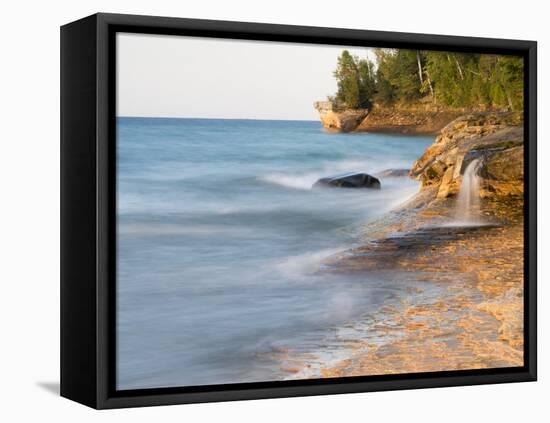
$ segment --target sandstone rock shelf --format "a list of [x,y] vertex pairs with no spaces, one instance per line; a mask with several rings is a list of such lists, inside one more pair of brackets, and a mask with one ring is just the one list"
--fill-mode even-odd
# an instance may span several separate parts
[[413,165],[410,175],[421,181],[423,190],[432,186],[436,191],[437,198],[445,198],[454,196],[458,193],[466,166],[475,158],[480,158],[482,163],[480,171],[481,181],[481,189],[480,194],[481,198],[516,196],[523,196],[523,157],[524,151],[522,117],[520,113],[492,113],[473,113],[458,118],[445,127],[435,141]]
[[398,133],[416,135],[426,135],[437,134],[443,127],[463,113],[459,111],[454,111],[399,108],[391,108],[375,107],[370,112],[355,129],[356,132],[367,132]]
[[340,132],[350,132],[355,130],[368,114],[368,109],[350,109],[342,111],[338,111],[334,106],[332,102],[326,101],[315,102],[314,105],[315,109],[319,112],[320,118],[324,128],[329,131]]
[[419,135],[437,134],[450,122],[466,112],[459,110],[448,110],[439,108],[432,105],[395,106],[387,107],[375,105],[370,109],[338,109],[331,101],[320,101],[314,103],[314,108],[318,111],[321,122],[326,130],[333,132],[363,132],[396,133]]
[[[522,366],[524,362],[523,349],[524,250],[523,181],[523,130],[521,113],[469,113],[446,125],[435,141],[413,165],[409,175],[421,181],[420,191],[411,200],[389,214],[364,226],[361,232],[362,245],[325,259],[326,271],[348,273],[401,272],[401,277],[423,281],[425,290],[437,285],[439,294],[420,303],[414,293],[399,306],[385,308],[383,319],[371,324],[369,318],[350,324],[348,332],[360,335],[339,340],[346,352],[335,362],[327,363],[314,357],[296,357],[307,364],[305,373],[315,377],[340,377]],[[481,225],[454,225],[456,203],[465,168],[475,159],[479,160]]]

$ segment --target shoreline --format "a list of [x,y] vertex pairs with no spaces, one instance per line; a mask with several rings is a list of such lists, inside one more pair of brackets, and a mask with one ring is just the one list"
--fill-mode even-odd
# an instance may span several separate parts
[[445,126],[457,118],[465,114],[465,111],[447,110],[430,110],[414,108],[389,108],[375,107],[360,123],[352,132],[387,133],[387,134],[396,133],[407,135],[438,135]]
[[[523,366],[524,249],[523,182],[523,131],[517,113],[471,113],[458,118],[444,128],[434,142],[414,164],[409,174],[421,182],[420,191],[399,208],[362,228],[360,246],[327,259],[324,271],[359,275],[374,272],[391,272],[418,283],[417,291],[411,291],[398,305],[382,306],[371,325],[360,320],[347,326],[353,328],[341,341],[341,351],[328,361],[321,359],[314,353],[302,358],[287,356],[287,362],[303,363],[292,367],[290,378],[341,377]],[[468,166],[474,159],[483,163],[478,176],[479,184],[477,217],[466,222],[457,220],[459,193]],[[440,291],[435,297],[425,297],[422,293],[432,287]]]
[[[328,258],[325,271],[339,273],[392,272],[417,283],[398,304],[385,304],[377,311],[339,328],[335,328],[327,346],[338,351],[322,351],[296,355],[289,351],[280,358],[283,363],[280,368],[288,374],[288,379],[342,377],[523,366],[523,218],[516,212],[521,209],[521,202],[517,201],[505,216],[500,215],[504,205],[487,201],[482,209],[487,225],[466,227],[446,225],[452,220],[452,200],[435,206],[415,210],[408,208],[394,211],[394,220],[380,229],[375,221],[365,232],[364,245]],[[435,291],[436,296],[424,294]]]
[[354,133],[378,133],[412,135],[438,135],[442,129],[452,121],[470,112],[463,109],[442,108],[427,104],[421,104],[386,106],[376,105],[369,109],[338,109],[329,101],[319,101],[314,103],[314,108],[318,111],[320,121],[326,131],[331,132]]
[[[441,225],[448,217],[428,217],[432,212],[441,213],[431,208],[423,210],[422,229],[406,231],[396,236],[386,236],[355,250],[347,257],[341,258],[334,263],[336,271],[362,271],[380,269],[388,266],[400,271],[417,273],[428,282],[445,288],[443,295],[427,303],[415,303],[415,293],[411,294],[411,304],[403,304],[403,310],[388,310],[385,321],[380,323],[381,331],[401,331],[399,339],[375,347],[365,345],[347,359],[321,369],[321,377],[333,377],[490,368],[523,366],[523,219],[513,212],[504,219],[496,215],[503,205],[486,204],[483,210],[488,223],[497,223],[488,226],[454,227]],[[380,260],[381,256],[387,258],[390,250],[392,259],[389,265],[387,260]],[[521,208],[521,204],[514,204],[515,211]]]

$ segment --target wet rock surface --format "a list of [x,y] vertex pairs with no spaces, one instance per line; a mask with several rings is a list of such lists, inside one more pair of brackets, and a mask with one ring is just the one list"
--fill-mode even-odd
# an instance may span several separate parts
[[511,226],[459,227],[428,228],[405,234],[385,238],[353,251],[346,257],[332,263],[333,271],[362,272],[385,268],[404,270],[429,283],[445,286],[446,292],[432,302],[416,303],[413,296],[398,309],[388,311],[386,318],[377,327],[382,332],[400,333],[395,340],[377,345],[363,345],[348,359],[321,369],[321,376],[330,377],[506,367],[523,366],[523,225],[515,224]]
[[523,196],[523,159],[524,151],[523,128],[520,114],[511,112],[501,113],[493,112],[469,114],[455,120],[445,127],[435,141],[413,165],[410,175],[422,182],[422,188],[436,187],[437,198],[445,198],[456,195],[460,188],[464,171],[470,162],[476,159],[480,159],[481,193],[482,198],[492,197]]
[[381,189],[380,181],[376,178],[368,174],[362,173],[353,173],[344,175],[328,177],[319,179],[313,186],[312,188],[326,187],[329,188],[358,188]]
[[[397,305],[385,306],[376,314],[348,324],[345,331],[336,331],[333,340],[327,341],[327,347],[337,345],[346,357],[330,362],[313,354],[297,354],[287,350],[281,357],[289,371],[289,378],[320,377],[341,377],[523,366],[524,335],[524,258],[523,131],[521,117],[518,113],[492,113],[466,115],[449,124],[411,169],[410,175],[423,183],[419,193],[396,210],[362,227],[360,246],[326,259],[323,271],[371,275],[388,273],[399,274],[409,281],[416,281],[418,287]],[[473,218],[465,222],[457,221],[457,201],[465,170],[475,159],[481,163],[475,174],[481,182],[476,193],[480,198]],[[438,289],[435,297],[417,295],[435,285]]]
[[[338,334],[333,341],[347,351],[347,357],[329,364],[312,354],[298,357],[287,351],[283,359],[293,370],[288,377],[341,377],[523,366],[523,234],[522,199],[509,199],[505,202],[485,200],[481,212],[485,224],[476,226],[456,226],[452,218],[453,198],[433,203],[428,207],[398,210],[381,225],[374,222],[366,229],[364,245],[332,257],[326,263],[325,271],[363,273],[371,275],[377,272],[401,272],[404,278],[418,281],[417,292],[413,292],[398,305],[383,307],[377,316],[367,316],[365,320],[352,323],[343,334]],[[440,294],[430,299],[418,294],[432,286],[438,286]]]

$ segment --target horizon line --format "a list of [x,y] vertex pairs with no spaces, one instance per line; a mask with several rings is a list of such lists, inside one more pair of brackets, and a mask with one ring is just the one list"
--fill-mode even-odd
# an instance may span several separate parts
[[240,120],[263,121],[296,121],[317,122],[322,123],[317,119],[303,119],[281,118],[244,118],[222,117],[197,117],[165,116],[155,116],[133,115],[116,115],[115,118],[137,118],[160,119],[191,119],[214,120]]

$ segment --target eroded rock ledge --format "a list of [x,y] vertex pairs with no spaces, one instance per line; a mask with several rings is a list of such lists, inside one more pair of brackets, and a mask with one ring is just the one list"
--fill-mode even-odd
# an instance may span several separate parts
[[321,101],[313,103],[315,108],[319,113],[324,129],[335,132],[350,132],[356,129],[369,113],[368,109],[350,109],[339,111],[335,108],[332,102],[328,101]]
[[451,111],[434,108],[430,108],[414,107],[410,108],[398,107],[384,107],[376,106],[371,111],[355,129],[358,132],[398,133],[416,135],[428,135],[437,134],[449,123],[464,113],[461,111]]
[[449,123],[466,112],[463,111],[442,109],[431,104],[421,104],[394,106],[385,106],[375,105],[370,109],[345,109],[341,110],[329,101],[314,102],[314,107],[319,113],[321,122],[326,130],[333,132],[362,132],[395,133],[425,135],[437,134]]
[[488,112],[467,114],[453,121],[445,127],[435,141],[413,165],[410,175],[421,181],[423,190],[433,192],[439,199],[455,196],[459,191],[465,169],[472,160],[481,159],[479,174],[481,178],[480,198],[523,196],[524,142],[522,114],[515,112]]

